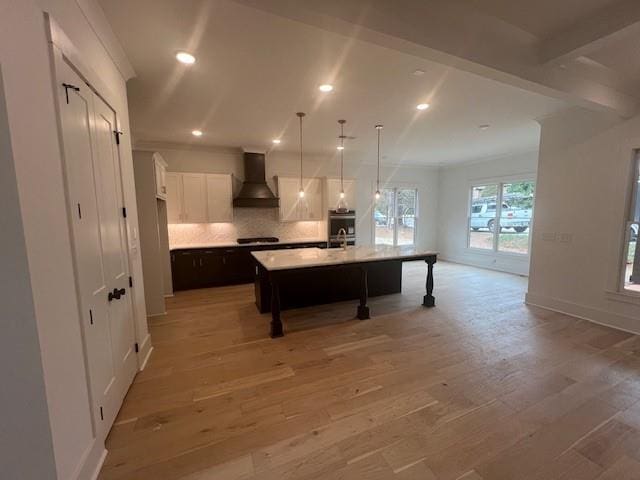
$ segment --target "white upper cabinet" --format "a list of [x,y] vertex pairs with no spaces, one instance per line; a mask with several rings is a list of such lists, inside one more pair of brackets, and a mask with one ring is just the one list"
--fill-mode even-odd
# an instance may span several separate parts
[[301,202],[302,208],[300,220],[321,220],[323,217],[323,191],[321,178],[312,178],[303,180],[305,195]]
[[166,173],[167,163],[158,153],[154,153],[153,157],[154,163],[154,168],[156,191],[156,197],[166,200],[167,196]]
[[206,175],[202,174],[183,173],[182,176],[182,192],[183,206],[182,204],[183,223],[208,223],[206,181]]
[[299,197],[300,182],[299,178],[291,177],[278,177],[278,195],[280,199],[280,221],[285,222],[297,221],[320,220],[323,218],[323,191],[321,179],[316,178],[303,178],[303,189],[305,193],[303,198]]
[[167,193],[166,199],[167,203],[167,222],[170,224],[182,223],[182,179],[181,174],[167,172],[165,176],[166,181]]
[[[340,179],[330,178],[326,178],[326,198],[327,202],[326,206],[326,210],[334,210],[338,204],[340,197]],[[356,184],[355,180],[349,179],[345,179],[343,183],[345,195],[345,200],[349,209],[352,210],[356,210]]]
[[295,221],[299,220],[298,205],[299,179],[286,177],[278,177],[278,195],[280,199],[280,221],[284,222]]
[[223,174],[207,174],[206,177],[208,220],[211,223],[226,222],[232,222],[233,218],[232,189],[232,180],[231,175]]
[[223,174],[175,173],[166,173],[165,177],[167,194],[167,211],[168,223],[172,224],[179,223],[206,223],[229,222],[233,219],[232,196],[232,182],[231,175]]

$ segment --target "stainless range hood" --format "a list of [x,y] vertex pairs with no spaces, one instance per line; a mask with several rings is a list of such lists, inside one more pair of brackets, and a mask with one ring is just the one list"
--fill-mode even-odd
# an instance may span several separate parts
[[233,207],[262,208],[279,208],[279,198],[275,196],[266,183],[265,168],[265,154],[244,151],[244,181],[241,189],[238,195],[233,201]]

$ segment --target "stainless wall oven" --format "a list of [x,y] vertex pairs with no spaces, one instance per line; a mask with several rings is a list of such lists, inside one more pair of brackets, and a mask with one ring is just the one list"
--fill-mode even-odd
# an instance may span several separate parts
[[328,217],[328,231],[329,247],[339,247],[343,237],[338,238],[338,235],[341,229],[345,229],[346,235],[347,245],[355,245],[356,237],[356,215],[355,210],[349,210],[345,212],[338,212],[335,210],[329,210]]

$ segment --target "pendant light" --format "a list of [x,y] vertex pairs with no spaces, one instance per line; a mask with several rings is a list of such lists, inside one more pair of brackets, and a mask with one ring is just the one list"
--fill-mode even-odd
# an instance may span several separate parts
[[300,145],[300,174],[299,197],[303,199],[305,194],[303,186],[303,127],[302,125],[303,121],[303,117],[305,117],[305,113],[301,112],[297,112],[296,114],[299,118],[299,123]]
[[340,146],[338,147],[340,152],[340,187],[339,200],[335,210],[339,213],[344,213],[348,211],[348,207],[347,203],[345,199],[344,184],[344,139],[346,138],[344,134],[344,125],[346,122],[346,120],[337,120],[340,125]]
[[382,123],[375,126],[377,133],[377,179],[376,186],[375,199],[377,200],[381,197],[380,188],[380,141],[381,131],[383,127]]

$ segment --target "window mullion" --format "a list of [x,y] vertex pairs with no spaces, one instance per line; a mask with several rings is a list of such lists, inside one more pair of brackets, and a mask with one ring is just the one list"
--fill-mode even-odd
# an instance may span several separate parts
[[394,227],[393,232],[393,245],[395,248],[398,244],[398,220],[397,216],[398,202],[398,191],[397,187],[393,189],[393,223]]
[[502,190],[503,186],[502,182],[497,184],[496,207],[496,217],[495,222],[496,228],[494,229],[493,248],[494,252],[497,252],[498,250],[499,235],[501,230],[501,221],[502,199]]

